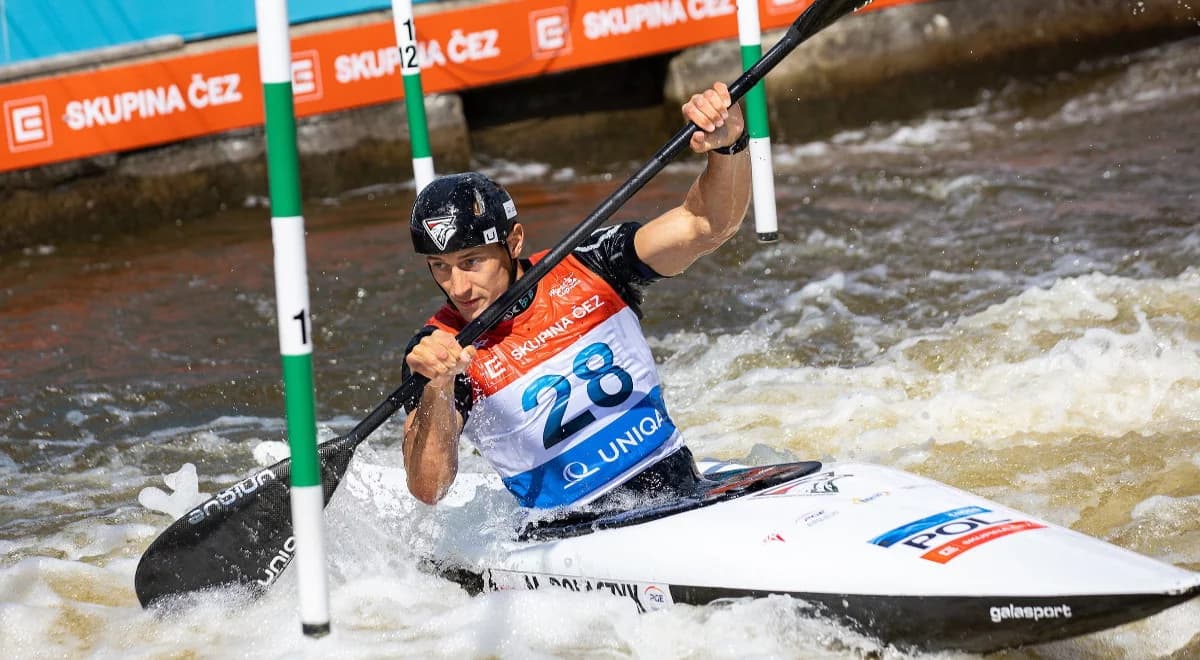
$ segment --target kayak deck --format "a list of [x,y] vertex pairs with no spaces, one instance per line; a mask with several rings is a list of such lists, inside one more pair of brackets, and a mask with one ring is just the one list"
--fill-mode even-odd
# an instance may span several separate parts
[[814,473],[823,465],[815,460],[758,467],[741,468],[706,474],[696,482],[694,491],[683,496],[673,496],[669,499],[650,500],[645,506],[626,510],[595,511],[586,509],[569,510],[561,514],[528,522],[518,533],[518,541],[542,541],[575,537],[606,529],[611,529],[644,523],[762,491]]

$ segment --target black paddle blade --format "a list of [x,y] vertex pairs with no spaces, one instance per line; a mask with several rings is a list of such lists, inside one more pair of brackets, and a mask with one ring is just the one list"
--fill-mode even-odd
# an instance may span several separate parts
[[[294,557],[290,497],[290,459],[285,459],[230,486],[194,508],[162,532],[143,554],[135,573],[135,590],[142,607],[148,607],[163,598],[217,587],[241,585],[258,595],[281,574]],[[357,443],[340,438],[321,444],[319,451],[324,499],[327,505],[345,472]]]

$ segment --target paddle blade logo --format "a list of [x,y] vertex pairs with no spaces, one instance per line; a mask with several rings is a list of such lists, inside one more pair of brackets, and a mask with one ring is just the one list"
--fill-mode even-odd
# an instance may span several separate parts
[[443,216],[439,217],[429,218],[423,221],[423,225],[427,234],[432,239],[440,251],[445,249],[451,237],[455,234],[456,230],[453,220],[453,216]]

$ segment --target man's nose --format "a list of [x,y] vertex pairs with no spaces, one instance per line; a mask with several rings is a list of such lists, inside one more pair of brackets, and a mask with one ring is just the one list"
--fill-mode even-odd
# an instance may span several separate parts
[[470,282],[465,272],[457,268],[452,268],[449,286],[451,295],[459,297],[469,292],[470,286]]

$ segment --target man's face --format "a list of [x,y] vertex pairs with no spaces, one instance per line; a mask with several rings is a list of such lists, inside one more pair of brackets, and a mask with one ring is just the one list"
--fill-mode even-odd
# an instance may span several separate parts
[[436,282],[445,292],[454,306],[465,320],[472,321],[508,289],[511,279],[510,270],[514,266],[505,245],[491,244],[440,255],[427,255],[427,263]]

